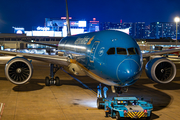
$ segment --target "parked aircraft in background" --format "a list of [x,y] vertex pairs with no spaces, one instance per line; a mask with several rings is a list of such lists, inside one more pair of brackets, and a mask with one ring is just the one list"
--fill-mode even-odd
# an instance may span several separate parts
[[[176,56],[180,57],[179,56],[180,51],[177,52],[171,53],[170,54],[178,55]],[[171,47],[168,49],[174,49],[179,47]]]

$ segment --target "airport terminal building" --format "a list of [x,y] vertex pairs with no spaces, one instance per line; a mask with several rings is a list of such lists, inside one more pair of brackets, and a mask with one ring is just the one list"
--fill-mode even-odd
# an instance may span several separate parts
[[[32,28],[32,31],[25,31],[25,28],[16,27],[12,27],[14,28],[14,33],[18,34],[22,34],[24,33],[28,36],[41,36],[58,37],[66,37],[67,35],[66,17],[62,17],[60,18],[45,18],[45,22],[43,27],[41,26],[37,26]],[[74,35],[90,32],[100,31],[99,30],[99,21],[96,21],[96,18],[92,18],[94,19],[89,21],[83,20],[76,20],[71,18],[73,17],[69,17],[70,20],[71,34]]]

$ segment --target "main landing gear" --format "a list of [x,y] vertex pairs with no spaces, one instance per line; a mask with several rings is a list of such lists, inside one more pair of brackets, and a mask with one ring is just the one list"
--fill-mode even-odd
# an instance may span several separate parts
[[48,77],[45,78],[45,85],[48,86],[52,85],[53,84],[57,86],[60,86],[60,81],[59,77],[55,76],[57,77],[54,78],[55,73],[61,68],[57,65],[51,64],[50,65],[50,78]]

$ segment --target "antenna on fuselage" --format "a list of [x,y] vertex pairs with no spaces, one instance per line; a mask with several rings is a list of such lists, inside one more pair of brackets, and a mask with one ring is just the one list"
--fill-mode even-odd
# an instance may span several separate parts
[[71,36],[70,25],[69,18],[68,7],[67,0],[66,1],[66,17],[67,29],[67,36]]

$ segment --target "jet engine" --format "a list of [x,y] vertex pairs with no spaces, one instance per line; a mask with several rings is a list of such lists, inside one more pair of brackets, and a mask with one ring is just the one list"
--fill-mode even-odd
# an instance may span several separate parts
[[21,57],[15,57],[13,58],[6,63],[5,70],[5,74],[7,79],[13,83],[18,85],[23,84],[29,81],[33,73],[33,68],[31,62],[26,59],[27,58]]
[[176,74],[176,68],[175,64],[171,61],[165,58],[161,58],[163,57],[159,58],[155,58],[151,60],[146,64],[145,69],[147,76],[154,81],[158,83],[168,83],[170,82],[175,78]]

